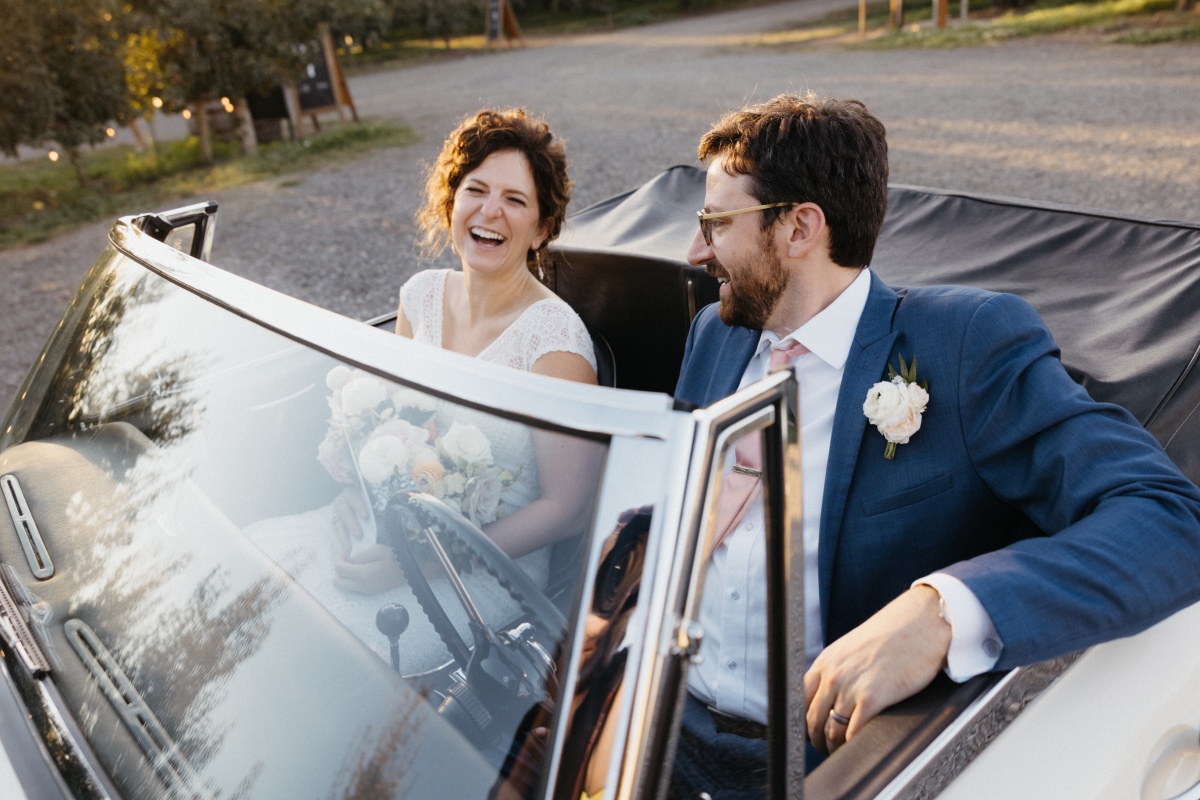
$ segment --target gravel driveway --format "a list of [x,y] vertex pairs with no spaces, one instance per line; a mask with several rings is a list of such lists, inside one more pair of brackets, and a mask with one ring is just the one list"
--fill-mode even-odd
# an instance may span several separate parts
[[[856,51],[826,46],[779,49],[746,44],[748,34],[776,29],[845,5],[845,0],[796,0],[759,8],[612,33],[533,42],[525,48],[353,77],[349,84],[361,115],[411,124],[424,136],[419,144],[373,152],[347,165],[213,194],[222,207],[214,261],[222,267],[319,305],[360,318],[388,310],[404,277],[425,266],[415,249],[412,216],[418,202],[422,169],[436,154],[442,138],[459,119],[483,105],[524,105],[544,115],[568,141],[577,209],[637,185],[669,165],[694,162],[696,139],[723,111],[785,91],[812,89],[824,95],[862,98],[889,128],[893,181],[1061,202],[1164,218],[1200,220],[1200,45],[1140,47],[1101,44],[1086,37],[1064,36],[956,50]],[[109,221],[37,245],[0,253],[0,342],[0,408],[7,407],[24,373],[104,243]]]

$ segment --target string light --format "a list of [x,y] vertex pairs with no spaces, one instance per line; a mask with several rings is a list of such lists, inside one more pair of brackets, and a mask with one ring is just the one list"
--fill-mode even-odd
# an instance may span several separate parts
[[52,150],[48,153],[48,157],[51,162],[57,162],[59,159],[59,154],[56,150]]

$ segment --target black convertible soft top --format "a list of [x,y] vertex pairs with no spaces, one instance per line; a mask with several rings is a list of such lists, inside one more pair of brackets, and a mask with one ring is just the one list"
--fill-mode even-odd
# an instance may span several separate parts
[[[895,185],[889,187],[889,208],[871,266],[890,285],[963,284],[1020,295],[1037,308],[1057,340],[1067,369],[1096,399],[1117,403],[1130,410],[1167,450],[1192,481],[1200,484],[1200,229],[1200,224],[1142,219],[1073,207]],[[576,308],[587,323],[608,338],[615,355],[619,386],[672,392],[691,316],[717,296],[715,281],[683,259],[697,226],[695,212],[704,204],[704,171],[677,165],[635,190],[598,203],[572,216],[555,249],[560,253],[551,272],[555,290]]]

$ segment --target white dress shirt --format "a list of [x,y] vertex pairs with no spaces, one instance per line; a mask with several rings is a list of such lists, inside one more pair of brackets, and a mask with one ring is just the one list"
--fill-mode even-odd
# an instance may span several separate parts
[[[688,670],[688,688],[695,697],[721,711],[764,724],[767,720],[766,578],[763,505],[760,498],[712,554],[700,602],[699,620],[705,632],[701,650],[702,660]],[[870,271],[864,269],[853,283],[827,307],[782,341],[795,340],[810,350],[791,364],[799,384],[800,439],[802,464],[806,667],[810,665],[823,648],[817,554],[827,464],[837,400],[845,365],[870,289]],[[932,585],[942,595],[944,616],[953,628],[947,674],[960,682],[988,670],[998,661],[1001,645],[991,620],[973,593],[957,579],[938,572],[917,582]],[[767,375],[771,347],[782,340],[774,333],[765,329],[742,377],[739,390]]]

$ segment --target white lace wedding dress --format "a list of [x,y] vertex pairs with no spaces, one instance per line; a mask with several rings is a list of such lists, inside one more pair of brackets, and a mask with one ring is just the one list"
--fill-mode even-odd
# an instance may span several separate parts
[[[339,547],[333,528],[333,506],[325,506],[302,514],[265,520],[248,526],[244,532],[338,620],[385,660],[389,658],[389,643],[375,627],[375,616],[381,606],[398,602],[409,611],[410,625],[399,641],[402,673],[411,674],[433,669],[451,658],[407,585],[369,596],[334,587],[334,564]],[[546,299],[533,303],[477,357],[527,372],[544,353],[561,351],[579,354],[596,367],[590,336],[579,317],[562,300]],[[445,401],[438,401],[435,418],[439,431],[447,431],[453,422],[474,424],[488,438],[496,465],[518,476],[500,497],[505,515],[537,499],[540,491],[537,460],[530,431],[526,426]],[[414,340],[441,347],[444,288],[449,269],[420,272],[403,285],[400,296],[406,319],[412,324]],[[478,568],[463,580],[490,623],[500,625],[514,619],[520,611],[502,586]],[[433,590],[463,638],[470,644],[466,615],[448,583],[440,576],[430,579]],[[538,586],[546,585],[550,548],[544,548],[514,560]],[[369,530],[364,541],[374,541],[374,530]]]

